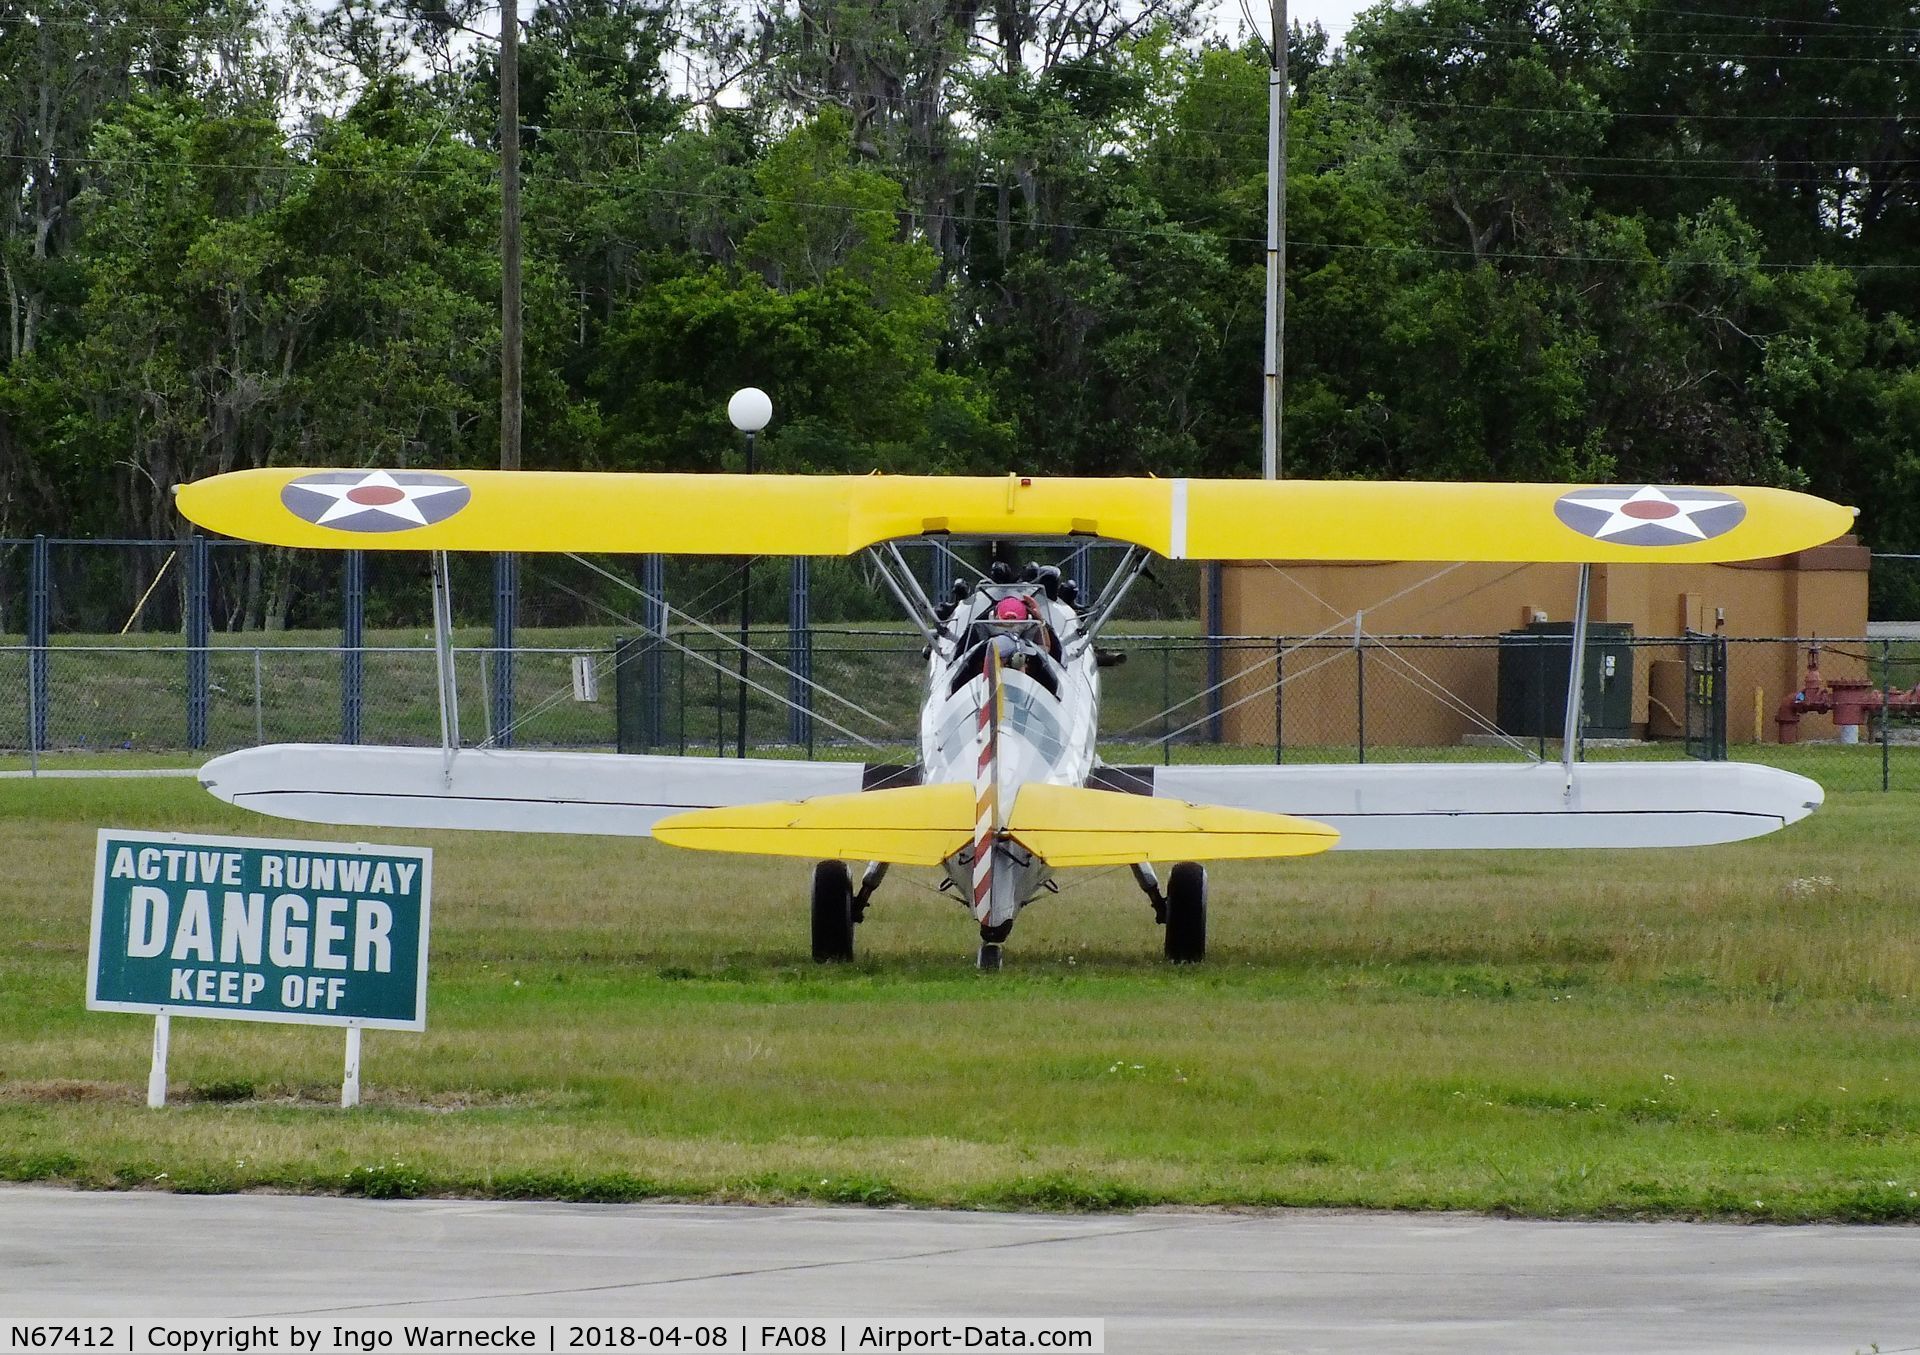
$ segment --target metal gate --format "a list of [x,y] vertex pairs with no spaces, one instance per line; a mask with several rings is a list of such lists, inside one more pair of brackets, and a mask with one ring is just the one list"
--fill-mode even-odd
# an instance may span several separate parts
[[1723,636],[1688,631],[1684,642],[1687,670],[1685,714],[1685,750],[1688,756],[1699,760],[1718,761],[1727,760],[1727,642]]

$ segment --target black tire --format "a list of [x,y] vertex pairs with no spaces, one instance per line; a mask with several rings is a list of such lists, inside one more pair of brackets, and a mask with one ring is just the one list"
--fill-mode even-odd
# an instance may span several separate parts
[[1164,929],[1164,948],[1167,960],[1179,964],[1200,962],[1205,958],[1207,919],[1207,876],[1204,866],[1193,862],[1183,862],[1174,866],[1170,874],[1166,891],[1166,919]]
[[812,889],[811,926],[812,956],[819,963],[852,961],[853,957],[853,890],[849,868],[841,860],[819,862],[814,869]]

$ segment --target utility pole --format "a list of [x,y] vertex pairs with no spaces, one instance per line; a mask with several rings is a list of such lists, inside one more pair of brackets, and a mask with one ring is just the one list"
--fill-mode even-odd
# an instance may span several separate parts
[[519,470],[521,463],[522,395],[522,327],[518,83],[517,41],[518,37],[517,0],[502,0],[499,45],[500,108],[499,121],[502,209],[500,246],[502,263],[501,321],[501,430],[500,469]]
[[1269,84],[1268,187],[1265,335],[1265,378],[1263,412],[1263,477],[1270,480],[1282,477],[1281,415],[1283,388],[1285,277],[1286,148],[1288,89],[1288,25],[1286,0],[1272,0],[1271,16],[1272,32]]

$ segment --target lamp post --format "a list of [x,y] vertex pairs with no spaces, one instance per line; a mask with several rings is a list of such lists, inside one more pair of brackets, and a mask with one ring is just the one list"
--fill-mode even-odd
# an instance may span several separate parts
[[[751,475],[755,470],[755,435],[768,424],[772,414],[772,401],[766,393],[754,387],[746,387],[735,392],[728,402],[727,410],[730,423],[746,435],[746,472]],[[749,650],[749,592],[751,557],[747,557],[741,564],[736,755],[742,759],[746,754],[747,720],[747,665]]]

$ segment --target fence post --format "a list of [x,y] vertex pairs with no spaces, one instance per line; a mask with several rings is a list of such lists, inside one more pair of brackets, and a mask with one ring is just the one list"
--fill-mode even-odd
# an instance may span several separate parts
[[1715,761],[1729,760],[1728,715],[1728,641],[1724,635],[1716,635],[1713,648],[1714,668],[1713,676],[1715,699],[1711,713],[1715,739]]
[[494,595],[492,685],[492,741],[496,747],[512,746],[515,700],[515,628],[517,616],[517,555],[503,551],[494,556]]
[[931,544],[932,556],[930,574],[930,597],[936,606],[945,605],[950,598],[954,579],[954,567],[947,543],[934,540]]
[[650,752],[649,732],[646,728],[646,713],[649,696],[645,689],[645,671],[639,658],[654,644],[649,636],[616,636],[612,648],[612,672],[615,712],[615,751],[621,754]]
[[1882,687],[1883,703],[1881,709],[1882,784],[1883,793],[1891,790],[1890,782],[1891,672],[1891,639],[1882,639]]
[[253,677],[253,701],[256,731],[256,746],[264,745],[264,725],[262,679],[262,655],[260,647],[254,646],[252,657]]
[[1356,627],[1355,651],[1356,663],[1356,720],[1357,762],[1365,765],[1367,758],[1366,717],[1365,647]]
[[1171,765],[1172,733],[1170,719],[1170,693],[1171,687],[1170,672],[1172,645],[1164,640],[1160,647],[1162,661],[1161,665],[1162,709],[1163,734],[1161,740],[1164,765]]
[[208,552],[206,538],[194,532],[188,542],[185,613],[187,684],[187,742],[190,749],[203,749],[208,741],[210,610],[208,596]]
[[[665,691],[664,657],[668,615],[665,588],[664,556],[648,553],[641,560],[642,622],[649,641],[641,656],[642,702],[642,731],[649,747],[664,745]],[[680,666],[681,690],[680,753],[685,754],[684,705],[684,655]]]
[[29,654],[28,659],[29,749],[36,758],[47,746],[49,678],[50,606],[51,579],[48,542],[44,535],[36,535],[33,541],[29,572],[28,631]]
[[[810,607],[810,558],[796,555],[792,560],[788,623],[789,627],[789,741],[796,745],[805,745],[811,758],[813,746],[812,666]],[[936,560],[946,558],[936,550]]]
[[342,594],[341,716],[340,742],[349,745],[359,745],[363,736],[364,684],[365,552],[350,549],[343,556]]
[[1284,670],[1285,638],[1276,635],[1274,661],[1275,667],[1274,702],[1274,762],[1277,766],[1283,763],[1284,689]]
[[1224,633],[1223,620],[1224,569],[1219,562],[1210,562],[1205,569],[1207,643],[1206,692],[1207,725],[1210,740],[1218,744],[1223,738],[1222,685],[1224,680],[1221,637]]
[[1537,756],[1542,761],[1546,761],[1546,732],[1551,717],[1547,695],[1547,676],[1545,635],[1536,634],[1532,637],[1536,658],[1537,696]]

